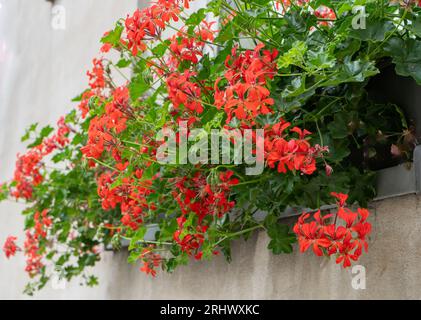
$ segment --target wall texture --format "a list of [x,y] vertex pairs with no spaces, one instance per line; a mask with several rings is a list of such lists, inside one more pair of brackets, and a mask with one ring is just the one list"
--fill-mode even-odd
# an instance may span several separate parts
[[[247,242],[238,241],[234,244],[232,264],[227,264],[221,256],[210,262],[192,262],[189,266],[179,268],[173,275],[161,274],[155,279],[148,278],[138,271],[139,266],[131,266],[126,263],[127,254],[123,253],[104,252],[103,259],[93,271],[100,277],[100,285],[92,289],[80,287],[77,280],[61,289],[50,284],[34,298],[41,299],[215,299],[343,299],[404,298],[421,299],[421,223],[420,196],[411,195],[373,203],[371,222],[374,228],[370,244],[370,252],[360,262],[366,269],[366,290],[354,290],[351,285],[352,275],[351,270],[343,270],[333,262],[315,257],[310,253],[274,256],[266,249],[268,239],[263,233],[257,234]],[[99,48],[98,40],[105,30],[109,30],[116,19],[124,16],[135,8],[136,0],[71,0],[55,1],[66,8],[66,30],[52,30],[50,25],[51,4],[44,0],[0,0],[0,181],[11,177],[16,154],[24,146],[18,141],[26,126],[35,121],[45,124],[55,122],[57,118],[73,106],[67,102],[82,90],[86,84],[85,73]],[[21,256],[9,261],[0,253],[0,299],[18,299],[27,298],[21,293],[27,278],[23,270],[25,262]],[[4,202],[0,207],[0,243],[10,234],[22,236],[22,220],[19,215],[22,205]]]
[[[59,117],[75,107],[69,101],[87,87],[86,70],[91,69],[92,58],[99,52],[100,45],[99,40],[104,32],[112,28],[116,20],[134,11],[138,0],[55,0],[55,4],[63,6],[66,14],[66,29],[57,31],[51,27],[52,11],[52,3],[45,0],[0,0],[0,182],[12,177],[17,152],[22,151],[24,146],[20,141],[26,127],[33,122],[38,122],[42,125],[55,124]],[[23,275],[24,261],[19,259],[7,261],[1,253],[0,262],[0,298],[19,298],[26,279]],[[7,236],[13,234],[21,235],[22,221],[19,215],[22,206],[11,203],[1,203],[0,208],[0,242],[2,243]],[[87,291],[85,293],[75,290],[64,293],[43,296],[70,297],[74,298],[91,297],[91,292]]]

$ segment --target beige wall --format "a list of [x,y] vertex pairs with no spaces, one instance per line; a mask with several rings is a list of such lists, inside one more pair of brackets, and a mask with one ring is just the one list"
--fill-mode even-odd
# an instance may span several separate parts
[[[125,253],[104,253],[102,261],[95,270],[100,279],[100,286],[93,289],[80,287],[76,281],[62,289],[54,289],[50,283],[36,298],[55,299],[105,299],[109,298],[204,299],[214,298],[241,299],[289,299],[293,298],[314,299],[326,298],[331,299],[410,298],[421,299],[421,225],[420,198],[414,195],[374,202],[371,219],[374,229],[369,253],[360,261],[367,269],[367,288],[363,290],[354,290],[351,285],[352,274],[350,270],[344,271],[333,262],[315,257],[311,254],[298,254],[274,256],[266,249],[268,239],[262,232],[246,242],[238,241],[233,246],[233,263],[227,264],[221,256],[210,262],[192,262],[189,266],[179,268],[173,275],[161,274],[155,279],[148,278],[138,271],[138,266],[127,265]],[[43,124],[55,122],[58,117],[72,107],[69,100],[83,89],[86,83],[85,72],[99,47],[98,40],[104,31],[110,28],[115,20],[133,10],[136,0],[74,0],[56,1],[66,7],[67,27],[65,31],[53,31],[50,26],[50,4],[43,0],[0,0],[2,7],[0,11],[0,181],[11,177],[16,153],[23,150],[19,139],[27,125],[37,120]],[[0,253],[0,298],[7,299],[26,298],[21,293],[27,278],[23,271],[25,262],[21,256],[9,261]],[[13,203],[2,203],[0,207],[0,243],[10,234],[22,236],[22,219],[19,214],[23,206]]]
[[296,251],[291,255],[274,256],[266,248],[268,240],[264,233],[260,233],[247,242],[237,241],[233,248],[233,262],[228,264],[220,257],[211,262],[192,262],[190,266],[180,268],[173,275],[161,274],[155,279],[150,279],[139,273],[136,267],[127,265],[125,261],[126,255],[121,253],[117,254],[107,253],[99,269],[103,286],[95,292],[106,292],[106,298],[122,299],[175,299],[314,299],[421,299],[421,226],[420,197],[412,195],[373,203],[371,220],[374,230],[370,242],[369,252],[360,262],[366,269],[366,290],[353,290],[351,283],[352,277],[351,270],[343,270],[332,261],[319,258],[311,254],[301,254]]

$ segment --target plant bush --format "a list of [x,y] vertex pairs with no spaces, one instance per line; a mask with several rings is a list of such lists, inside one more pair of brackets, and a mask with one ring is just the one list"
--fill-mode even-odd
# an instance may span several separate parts
[[[101,251],[106,247],[120,248],[123,239],[129,242],[129,263],[141,262],[141,270],[155,276],[158,268],[171,272],[179,265],[188,263],[192,257],[199,260],[222,254],[230,261],[232,239],[249,238],[257,229],[266,231],[270,239],[267,247],[275,254],[290,253],[297,238],[301,252],[311,247],[316,255],[334,256],[345,268],[361,256],[371,229],[366,209],[349,210],[344,202],[364,208],[375,195],[374,181],[376,169],[410,160],[415,142],[414,128],[398,105],[377,103],[370,99],[366,88],[369,80],[393,63],[397,74],[412,77],[421,84],[421,19],[419,5],[412,1],[394,3],[382,0],[337,0],[284,1],[255,0],[211,0],[208,6],[193,13],[188,9],[191,0],[158,0],[149,7],[119,20],[103,37],[100,56],[93,60],[93,69],[87,73],[89,87],[75,100],[79,105],[59,120],[57,129],[32,125],[21,141],[30,141],[27,153],[18,156],[13,180],[1,186],[1,200],[20,199],[29,205],[24,209],[26,237],[22,250],[16,243],[17,237],[9,237],[3,247],[8,258],[21,250],[28,260],[26,270],[33,279],[26,288],[28,295],[42,288],[54,273],[70,281],[73,277],[82,276],[88,285],[95,285],[98,279],[88,271],[100,258]],[[157,153],[164,140],[155,134],[163,129],[175,131],[177,145],[197,128],[209,135],[215,128],[232,134],[231,147],[248,129],[264,129],[263,150],[258,150],[258,136],[254,133],[247,138],[255,148],[248,153],[265,159],[263,173],[256,176],[246,174],[247,164],[184,163],[186,155],[177,151],[175,163],[165,164],[157,160]],[[293,229],[278,220],[288,207],[317,209],[300,217]],[[338,211],[320,210],[323,205],[331,204],[336,199]],[[196,155],[195,138],[190,136],[188,146]]]

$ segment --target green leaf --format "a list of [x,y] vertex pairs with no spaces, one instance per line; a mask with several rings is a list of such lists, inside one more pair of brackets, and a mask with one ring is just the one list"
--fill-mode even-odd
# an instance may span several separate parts
[[393,61],[396,65],[396,73],[403,76],[409,76],[413,77],[418,84],[421,84],[421,40],[409,39],[404,40],[400,38],[394,37],[389,40],[385,45],[384,50],[392,56]]
[[25,135],[21,137],[21,142],[27,141],[29,139],[32,132],[35,132],[36,128],[37,130],[38,123],[35,123],[31,125],[26,131]]
[[8,197],[8,188],[6,184],[0,184],[0,202],[6,200]]
[[308,31],[306,22],[304,18],[300,13],[300,12],[295,11],[291,11],[291,12],[286,13],[284,17],[285,19],[288,23],[291,30],[293,30],[298,33],[303,33],[303,34]]
[[54,131],[54,130],[51,126],[47,126],[43,128],[42,129],[39,135],[35,141],[27,147],[30,148],[37,146],[41,144],[45,137],[49,136],[50,133]]
[[268,226],[268,234],[271,240],[268,246],[268,249],[272,250],[273,254],[290,253],[293,251],[292,244],[296,242],[296,238],[295,234],[291,233],[289,227],[286,225],[276,223]]
[[170,44],[170,41],[167,40],[157,45],[152,49],[152,53],[157,57],[159,57],[159,58],[163,56],[167,50]]
[[152,179],[153,176],[157,174],[160,168],[160,165],[157,163],[152,163],[144,172],[140,181],[143,181]]
[[346,114],[344,113],[336,113],[334,117],[334,121],[330,123],[329,122],[328,128],[331,135],[334,139],[342,139],[347,137],[349,133],[348,131],[348,127],[347,123],[348,119]]
[[295,43],[294,41],[293,47],[289,50],[283,55],[278,58],[278,67],[282,69],[285,68],[289,67],[291,65],[301,66],[304,62],[304,56],[307,50],[307,46],[306,46],[305,42],[300,41],[296,41]]
[[335,57],[330,54],[325,48],[321,48],[318,52],[313,51],[309,51],[307,54],[308,58],[308,64],[313,70],[317,69],[319,70],[324,69],[331,68],[335,66],[336,61]]
[[201,61],[201,67],[200,71],[198,75],[198,80],[204,80],[209,79],[209,78],[211,74],[211,65],[208,53],[207,55],[204,56]]
[[104,43],[108,43],[114,45],[118,45],[120,42],[121,36],[124,29],[123,25],[121,23],[117,23],[117,24],[114,30],[111,31],[101,39],[101,42]]
[[198,26],[206,17],[206,10],[203,8],[192,14],[187,19],[185,22],[185,25],[188,26]]
[[139,241],[145,240],[144,239],[145,235],[147,231],[147,227],[145,226],[143,226],[139,228],[132,237],[130,243],[129,248],[128,248],[130,251],[138,247],[139,245]]
[[138,75],[136,78],[132,79],[132,81],[129,86],[130,95],[133,102],[134,101],[135,101],[150,88],[150,86],[145,80],[143,76],[144,75]]
[[375,66],[373,62],[371,61],[358,60],[352,61],[348,59],[343,64],[339,66],[336,71],[329,76],[331,77],[320,76],[321,80],[326,79],[320,86],[336,86],[342,83],[351,82],[362,82],[369,77],[376,75],[379,71]]
[[386,36],[386,33],[391,31],[395,28],[391,21],[367,21],[366,28],[364,29],[355,29],[350,32],[351,37],[365,41],[379,42],[384,40]]
[[123,58],[119,60],[116,65],[119,68],[124,68],[128,67],[131,63],[132,62],[128,59],[125,59]]
[[421,15],[418,15],[413,21],[412,19],[412,24],[406,25],[406,28],[415,34],[416,36],[421,38]]

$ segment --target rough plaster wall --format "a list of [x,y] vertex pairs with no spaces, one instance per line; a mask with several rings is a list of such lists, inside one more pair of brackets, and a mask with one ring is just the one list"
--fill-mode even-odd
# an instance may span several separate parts
[[266,248],[269,239],[264,233],[260,233],[247,242],[237,241],[233,247],[233,261],[228,265],[221,256],[210,262],[193,262],[188,266],[179,268],[173,275],[161,274],[155,279],[149,279],[139,274],[137,268],[129,266],[125,263],[126,254],[116,254],[108,253],[104,261],[107,266],[106,273],[100,280],[106,281],[108,298],[151,299],[303,299],[421,299],[421,236],[420,197],[411,195],[374,203],[371,209],[373,214],[371,220],[374,228],[370,243],[370,252],[359,261],[366,269],[366,290],[353,290],[351,283],[352,277],[351,270],[343,270],[332,261],[318,258],[311,253],[301,254],[296,251],[291,255],[274,256]]
[[[188,266],[179,268],[173,275],[161,274],[155,279],[150,279],[138,271],[138,266],[131,266],[126,263],[127,254],[106,252],[94,272],[100,277],[100,286],[93,289],[83,288],[75,281],[63,290],[54,290],[50,284],[34,298],[41,299],[150,299],[208,299],[212,298],[241,299],[328,299],[421,298],[421,218],[419,206],[421,198],[412,195],[374,203],[372,221],[374,228],[369,254],[360,261],[367,268],[367,289],[358,291],[351,288],[351,270],[343,271],[331,261],[326,261],[309,254],[298,254],[274,256],[266,249],[268,238],[261,232],[247,242],[238,241],[233,244],[233,263],[227,264],[221,256],[210,262],[193,262]],[[67,102],[83,89],[86,83],[84,71],[89,68],[91,59],[98,50],[98,38],[120,17],[133,10],[136,0],[67,0],[59,2],[67,9],[67,31],[53,31],[50,27],[50,4],[43,0],[0,0],[1,5],[0,14],[0,181],[11,177],[16,153],[23,150],[19,138],[27,125],[35,121],[45,124],[55,122],[57,118],[72,106]],[[26,298],[21,293],[27,278],[23,271],[25,263],[21,256],[9,261],[0,253],[0,298],[7,299]],[[22,220],[19,215],[22,205],[4,202],[0,207],[0,243],[8,236],[18,234],[22,240]]]
[[[138,0],[55,0],[56,4],[64,6],[66,13],[66,30],[53,30],[50,25],[51,17],[51,3],[44,0],[0,0],[0,173],[0,181],[11,178],[17,152],[23,151],[24,145],[19,141],[26,127],[33,122],[38,122],[42,125],[55,124],[59,117],[75,106],[68,102],[87,86],[86,70],[91,69],[91,60],[98,52],[100,47],[99,40],[104,32],[112,28],[116,20],[134,11]],[[19,298],[26,279],[23,276],[24,260],[20,258],[8,261],[1,252],[0,259],[0,298]],[[11,203],[2,203],[0,207],[0,239],[1,245],[8,235],[16,234],[23,238],[21,230],[23,219],[18,215],[23,206]],[[45,298],[54,297],[87,298],[92,297],[92,291],[79,289],[76,283],[73,291],[45,293],[39,296]],[[102,298],[106,297],[106,290],[98,290],[95,297]]]

